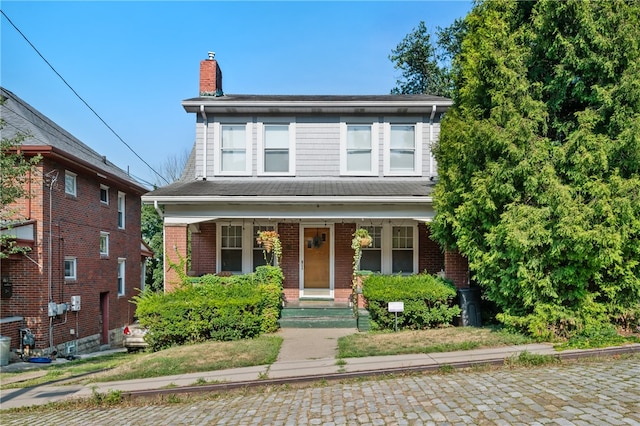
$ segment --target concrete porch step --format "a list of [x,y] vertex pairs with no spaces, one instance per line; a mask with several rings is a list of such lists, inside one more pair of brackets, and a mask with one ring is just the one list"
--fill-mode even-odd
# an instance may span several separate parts
[[287,306],[282,311],[279,323],[281,328],[356,328],[356,319],[351,308],[346,305],[330,305],[325,302],[322,304],[311,304],[307,301],[297,302],[296,306]]

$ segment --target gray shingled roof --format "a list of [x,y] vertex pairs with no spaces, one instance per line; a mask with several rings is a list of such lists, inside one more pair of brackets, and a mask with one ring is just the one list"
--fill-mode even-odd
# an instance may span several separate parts
[[146,190],[145,187],[100,154],[76,138],[9,90],[0,87],[1,96],[4,101],[0,107],[0,116],[5,122],[2,131],[2,138],[11,138],[20,133],[30,135],[27,139],[23,141],[22,146],[49,146],[78,159],[99,171],[125,181],[142,192]]
[[251,197],[288,197],[292,196],[305,197],[416,197],[430,196],[435,184],[427,179],[377,180],[332,179],[322,180],[303,180],[299,178],[283,179],[274,180],[217,178],[209,181],[180,181],[145,194],[145,197]]

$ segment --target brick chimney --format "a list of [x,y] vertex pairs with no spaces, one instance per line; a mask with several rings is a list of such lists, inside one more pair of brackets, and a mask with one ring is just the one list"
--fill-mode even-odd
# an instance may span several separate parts
[[200,96],[223,96],[222,85],[222,73],[215,58],[215,52],[208,52],[209,59],[200,61]]

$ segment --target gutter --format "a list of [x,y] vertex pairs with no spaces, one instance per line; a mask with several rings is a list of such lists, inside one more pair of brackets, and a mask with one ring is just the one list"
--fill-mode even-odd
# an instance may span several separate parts
[[430,148],[429,146],[430,151],[429,162],[429,171],[430,177],[434,177],[433,168],[433,154],[432,150],[433,142],[433,122],[437,108],[435,104],[432,106],[432,110],[430,115],[429,124],[429,140]]
[[206,115],[204,104],[200,104],[200,112],[203,118],[204,131],[203,140],[203,168],[202,179],[205,180],[207,179],[207,144],[208,124],[207,113]]
[[293,203],[291,204],[306,204],[310,203],[315,204],[357,204],[382,204],[380,203],[391,204],[400,203],[405,204],[412,203],[428,204],[433,202],[433,197],[429,196],[404,196],[400,197],[378,196],[334,197],[318,195],[312,196],[203,196],[174,196],[142,197],[143,202],[149,204],[152,202],[157,206],[157,203],[170,204],[201,203],[205,202],[232,203],[271,204]]

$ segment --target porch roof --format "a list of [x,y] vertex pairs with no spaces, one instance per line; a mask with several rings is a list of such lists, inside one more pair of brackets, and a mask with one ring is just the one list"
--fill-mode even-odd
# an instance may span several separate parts
[[408,202],[429,201],[435,184],[428,179],[369,180],[335,179],[330,180],[274,179],[265,180],[255,179],[223,179],[177,182],[145,194],[142,198],[144,202],[177,203],[207,201],[221,201],[222,199],[266,202],[270,200],[279,201],[284,200],[302,202],[332,201],[350,199],[356,201],[360,199],[370,201],[374,198],[381,198],[387,201],[394,200],[400,202],[404,199]]

